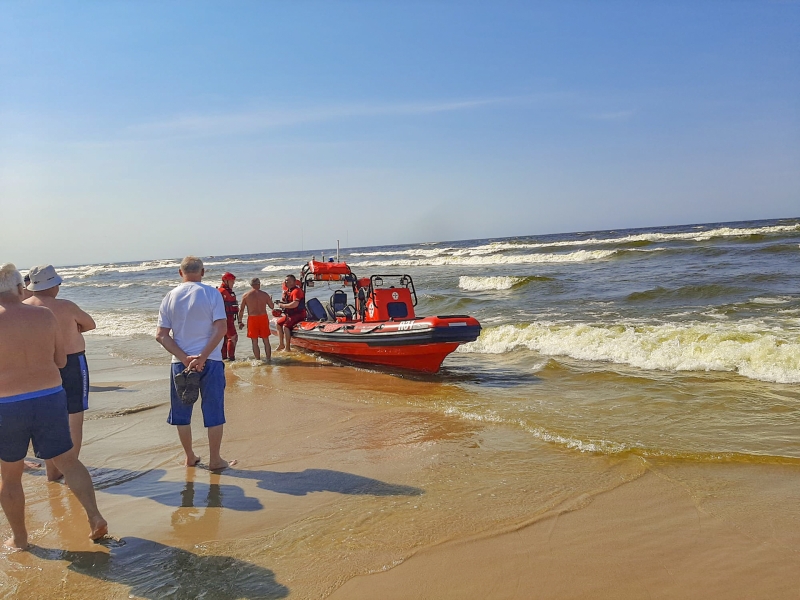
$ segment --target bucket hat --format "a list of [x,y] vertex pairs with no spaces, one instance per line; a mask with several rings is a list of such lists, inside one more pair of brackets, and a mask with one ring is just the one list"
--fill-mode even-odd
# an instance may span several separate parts
[[27,286],[28,291],[43,291],[54,287],[61,284],[63,280],[57,273],[55,269],[52,265],[41,265],[32,268],[29,274],[30,282]]

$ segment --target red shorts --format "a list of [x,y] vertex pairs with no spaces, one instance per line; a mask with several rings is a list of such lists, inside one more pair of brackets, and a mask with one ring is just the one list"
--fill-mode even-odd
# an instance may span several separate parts
[[237,336],[237,332],[235,322],[233,315],[229,315],[227,318],[227,328],[226,337],[231,338]]
[[289,315],[285,315],[281,317],[277,320],[277,325],[285,327],[292,328],[298,323],[304,320],[305,315],[301,314],[297,314],[290,317]]
[[265,314],[261,315],[249,315],[247,321],[247,337],[252,339],[259,338],[265,338],[270,335],[270,331],[268,315]]

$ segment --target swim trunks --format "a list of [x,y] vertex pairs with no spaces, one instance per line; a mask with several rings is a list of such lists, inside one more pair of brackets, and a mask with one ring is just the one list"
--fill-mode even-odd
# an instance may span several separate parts
[[[224,407],[224,393],[226,382],[223,361],[207,360],[199,378],[201,406],[205,428],[225,424]],[[174,381],[174,376],[184,370],[184,364],[174,362],[171,366],[170,389],[171,408],[167,422],[172,425],[190,425],[194,404],[184,404],[177,392]]]
[[269,321],[267,313],[262,315],[249,315],[247,321],[247,338],[267,338],[270,334]]
[[60,369],[63,387],[67,395],[67,406],[69,414],[75,414],[88,410],[89,382],[89,375],[88,366],[84,352],[75,353],[67,355],[67,363],[64,368]]
[[36,458],[49,459],[62,455],[73,447],[70,433],[66,394],[62,387],[57,387],[9,397],[0,398],[0,460],[7,462],[16,462],[25,458],[30,443],[32,442]]

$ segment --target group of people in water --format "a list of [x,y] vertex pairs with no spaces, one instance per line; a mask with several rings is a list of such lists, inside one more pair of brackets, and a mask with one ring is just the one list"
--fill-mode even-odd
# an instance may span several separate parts
[[[63,480],[84,507],[89,523],[91,540],[99,540],[108,534],[108,524],[98,510],[91,475],[80,460],[84,412],[88,409],[89,377],[83,334],[97,327],[92,317],[71,301],[57,297],[63,280],[52,265],[34,267],[25,278],[12,263],[0,264],[0,503],[13,533],[4,546],[22,550],[28,547],[22,480],[24,469],[41,469],[41,464],[25,460],[31,443],[36,457],[44,461],[48,481]],[[220,456],[225,418],[224,407],[225,377],[223,360],[234,360],[238,331],[244,328],[244,315],[247,311],[247,336],[251,339],[255,358],[260,359],[259,338],[264,344],[266,361],[271,357],[268,307],[277,318],[278,351],[291,350],[291,328],[306,317],[304,294],[293,274],[286,276],[280,303],[261,289],[259,278],[253,278],[239,305],[233,288],[236,276],[226,272],[218,289],[202,283],[205,272],[202,260],[192,255],[182,259],[178,273],[182,282],[164,297],[159,310],[156,339],[172,356],[170,371],[170,410],[167,422],[176,427],[187,467],[203,466],[215,472],[237,464]],[[204,465],[193,449],[191,427],[193,408],[198,397],[202,398],[201,408],[209,442],[209,460]]]

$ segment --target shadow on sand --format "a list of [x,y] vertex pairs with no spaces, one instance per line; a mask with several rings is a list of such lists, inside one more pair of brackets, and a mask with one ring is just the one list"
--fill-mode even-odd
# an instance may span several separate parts
[[231,599],[275,599],[288,597],[289,589],[277,582],[273,571],[227,556],[204,556],[149,540],[129,536],[118,542],[110,542],[110,552],[100,551],[67,551],[37,547],[31,547],[31,553],[44,560],[67,561],[69,570],[101,580],[122,584],[130,587],[130,596],[155,600],[165,598],[184,600],[200,598]]
[[[205,483],[189,481],[181,482],[166,481],[161,479],[167,472],[161,468],[147,471],[135,471],[123,469],[89,468],[95,489],[106,493],[148,498],[161,504],[173,507],[216,507],[248,512],[260,510],[264,507],[258,498],[248,497],[242,488],[235,485],[215,483]],[[194,499],[199,499],[197,504]]]
[[424,490],[410,486],[393,484],[349,473],[324,469],[307,469],[301,472],[282,472],[233,469],[229,469],[223,472],[227,476],[255,480],[259,488],[275,492],[297,496],[303,496],[309,493],[326,491],[348,495],[397,496],[418,496],[423,494]]

